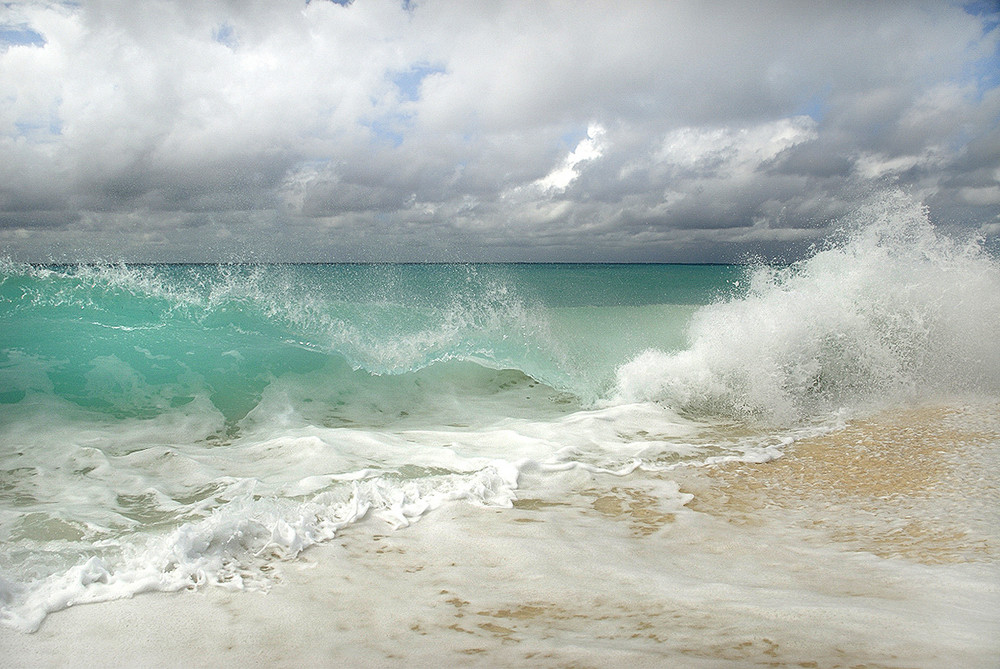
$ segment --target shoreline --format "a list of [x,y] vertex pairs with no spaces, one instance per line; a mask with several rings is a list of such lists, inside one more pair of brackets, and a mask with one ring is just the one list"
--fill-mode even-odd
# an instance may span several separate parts
[[996,470],[975,470],[999,443],[996,406],[977,424],[959,411],[930,408],[901,411],[851,423],[842,431],[793,444],[786,456],[764,464],[735,464],[615,477],[571,471],[561,475],[558,494],[550,494],[541,482],[525,480],[513,509],[494,509],[453,502],[405,529],[395,531],[370,518],[342,530],[336,539],[276,565],[276,583],[268,593],[228,592],[218,588],[174,594],[155,593],[56,612],[31,636],[0,628],[0,647],[10,666],[395,666],[670,666],[993,667],[1000,659],[1000,592],[995,518]]

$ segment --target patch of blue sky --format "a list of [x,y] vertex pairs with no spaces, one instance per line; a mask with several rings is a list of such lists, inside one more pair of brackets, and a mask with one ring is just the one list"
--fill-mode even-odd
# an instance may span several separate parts
[[44,36],[31,28],[23,25],[19,26],[5,25],[7,26],[0,26],[0,48],[15,46],[44,46],[46,43]]
[[50,141],[61,135],[63,129],[61,120],[54,114],[47,119],[25,120],[14,121],[15,137],[21,138],[31,143],[42,143]]
[[375,143],[387,143],[394,147],[400,146],[404,140],[404,136],[403,132],[408,121],[405,117],[397,116],[392,116],[373,120],[369,125],[373,135],[373,139]]
[[965,75],[976,84],[979,98],[986,92],[1000,86],[1000,7],[995,0],[974,0],[962,4],[963,9],[968,13],[977,17],[982,21],[982,33],[984,37],[993,33],[994,41],[994,47],[991,54],[974,63]]
[[560,146],[570,151],[574,150],[578,145],[582,141],[588,137],[588,132],[589,126],[584,125],[575,127],[561,135],[560,140]]
[[993,54],[989,57],[977,63],[975,76],[980,96],[987,91],[997,88],[1000,84],[1000,45],[998,45]]
[[967,13],[979,17],[984,23],[983,33],[985,34],[1000,26],[1000,7],[998,7],[996,0],[971,0],[962,4],[962,8]]
[[[1000,39],[998,39],[991,54],[975,63],[973,67],[973,76],[976,81],[978,90],[980,95],[986,91],[1000,86]],[[1000,31],[1000,27],[995,27],[993,31]]]
[[416,64],[404,71],[396,72],[391,74],[391,82],[399,89],[402,99],[406,101],[414,101],[419,99],[420,95],[420,88],[423,81],[427,76],[435,74],[440,74],[446,71],[444,67],[438,65],[426,64]]
[[212,35],[213,41],[223,45],[233,50],[237,49],[238,43],[235,27],[228,22],[224,22],[213,30]]
[[980,101],[985,93],[1000,87],[1000,39],[994,45],[992,53],[968,65],[960,78],[963,83],[970,83],[976,86],[976,98]]
[[808,116],[817,122],[821,122],[829,111],[829,96],[832,88],[828,85],[825,89],[814,94],[802,102],[799,106],[795,108],[792,114],[794,116]]

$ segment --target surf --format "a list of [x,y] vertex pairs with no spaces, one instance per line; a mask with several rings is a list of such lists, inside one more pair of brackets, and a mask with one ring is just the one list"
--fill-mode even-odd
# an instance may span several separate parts
[[839,409],[870,410],[876,405],[911,403],[966,393],[996,394],[1000,388],[1000,339],[995,334],[1000,318],[1000,263],[975,239],[954,239],[933,226],[924,207],[899,191],[882,194],[843,223],[840,233],[810,257],[786,267],[757,266],[748,270],[746,295],[708,305],[695,314],[687,330],[691,345],[680,351],[648,350],[618,368],[615,396],[623,401],[654,400],[695,414],[714,413],[786,424]]
[[[890,192],[844,223],[841,233],[806,258],[789,266],[441,265],[120,265],[37,266],[0,262],[0,505],[0,621],[23,631],[36,630],[47,614],[73,604],[211,585],[235,589],[269,588],[283,564],[367,517],[401,528],[450,503],[505,508],[529,488],[552,486],[569,472],[615,477],[730,461],[763,462],[777,458],[796,440],[838,430],[847,418],[890,406],[1000,395],[1000,268],[975,239],[954,239],[935,228],[918,202]],[[676,507],[691,498],[668,486]]]

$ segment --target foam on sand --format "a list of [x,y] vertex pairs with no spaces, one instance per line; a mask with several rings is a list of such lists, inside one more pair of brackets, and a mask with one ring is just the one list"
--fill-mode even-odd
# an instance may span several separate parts
[[448,503],[419,523],[395,532],[373,518],[344,527],[333,542],[305,550],[296,562],[276,564],[278,584],[265,594],[205,590],[186,595],[156,594],[67,610],[48,619],[33,636],[0,629],[0,640],[16,666],[132,666],[153,664],[183,666],[614,666],[821,666],[992,667],[1000,660],[1000,590],[998,586],[995,470],[975,470],[994,458],[999,435],[996,406],[912,409],[849,424],[843,431],[801,441],[783,458],[760,464],[732,463],[618,477],[574,468],[552,477],[526,475],[512,508],[484,509]]

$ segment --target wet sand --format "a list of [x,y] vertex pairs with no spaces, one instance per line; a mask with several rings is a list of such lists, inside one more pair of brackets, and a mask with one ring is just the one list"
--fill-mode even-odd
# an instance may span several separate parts
[[619,478],[576,471],[563,474],[558,493],[548,494],[543,483],[525,479],[512,509],[483,509],[460,504],[444,507],[408,528],[395,531],[372,519],[344,529],[336,540],[279,566],[278,581],[267,594],[206,590],[192,593],[142,595],[128,600],[76,607],[51,615],[34,635],[0,630],[0,650],[7,666],[304,666],[747,667],[995,667],[1000,665],[1000,576],[997,541],[999,412],[932,407],[883,414],[792,446],[785,457],[768,463],[686,468]]
[[926,564],[969,561],[996,561],[1000,554],[995,540],[1000,523],[1000,478],[994,470],[1000,438],[995,418],[1000,415],[1000,407],[971,415],[961,408],[935,406],[881,413],[869,419],[850,422],[844,430],[797,442],[783,458],[763,464],[743,463],[700,471],[691,478],[682,477],[695,495],[689,508],[741,523],[764,523],[782,515],[783,522],[792,522],[815,531],[820,538],[886,558],[903,557]]

